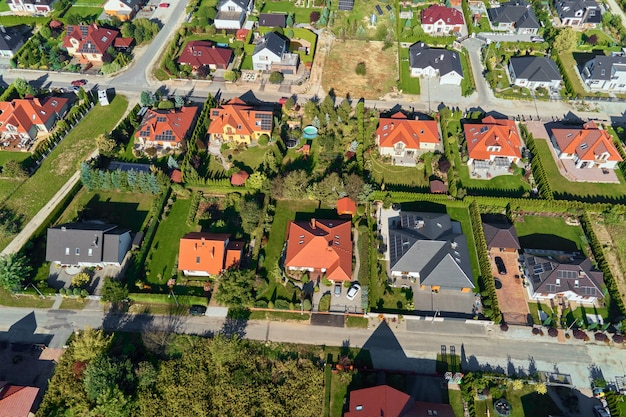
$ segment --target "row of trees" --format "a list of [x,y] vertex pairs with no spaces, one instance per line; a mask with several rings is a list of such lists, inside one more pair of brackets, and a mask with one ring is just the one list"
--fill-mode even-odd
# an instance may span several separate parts
[[520,125],[520,130],[525,142],[527,147],[531,154],[531,167],[535,181],[537,184],[540,195],[547,200],[554,200],[554,193],[551,187],[537,147],[533,137],[524,125]]
[[155,172],[148,172],[131,170],[127,171],[117,170],[112,171],[95,168],[89,163],[83,162],[81,166],[81,182],[89,191],[101,189],[102,190],[111,190],[158,194],[162,193],[169,185],[169,179],[166,175],[159,171]]

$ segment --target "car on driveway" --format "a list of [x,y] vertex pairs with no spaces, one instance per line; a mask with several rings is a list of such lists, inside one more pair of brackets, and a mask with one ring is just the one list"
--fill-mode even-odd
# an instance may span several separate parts
[[189,310],[189,314],[193,316],[204,316],[207,310],[207,307],[202,305],[192,305]]
[[340,282],[336,282],[334,286],[334,295],[337,297],[341,296],[342,289],[342,285]]
[[355,283],[351,285],[347,293],[347,296],[348,300],[354,300],[354,299],[358,293],[361,287],[360,286],[358,283]]
[[278,101],[278,102],[280,105],[284,105],[287,102],[288,98],[289,97],[281,97]]
[[78,87],[83,86],[87,84],[87,80],[82,79],[80,80],[75,80],[71,82],[71,85],[74,86]]
[[497,267],[498,271],[499,274],[504,275],[507,273],[506,267],[502,258],[498,256],[496,256],[495,259],[495,263]]

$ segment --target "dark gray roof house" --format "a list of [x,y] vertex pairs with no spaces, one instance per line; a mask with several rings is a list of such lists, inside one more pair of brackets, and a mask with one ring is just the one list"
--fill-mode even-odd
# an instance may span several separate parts
[[556,64],[551,58],[545,57],[523,56],[525,57],[512,57],[510,60],[510,66],[516,79],[523,79],[532,82],[559,82],[563,80]]
[[397,216],[389,218],[388,248],[389,254],[389,263],[392,276],[399,277],[412,277],[419,281],[419,285],[451,290],[460,290],[474,288],[473,278],[466,237],[462,232],[459,222],[452,222],[448,214],[413,212],[401,212]]
[[[618,73],[622,73],[626,72],[626,56],[606,56],[598,55],[585,63],[584,68],[581,74],[584,80],[601,80],[606,81],[618,76]],[[622,74],[619,78],[623,78]]]
[[285,14],[261,13],[259,16],[258,25],[262,27],[279,27],[284,28],[286,27],[287,15]]
[[266,49],[273,53],[275,55],[281,57],[283,53],[288,51],[288,42],[285,38],[278,34],[274,32],[268,32],[258,41],[254,48],[253,55],[255,55],[262,51]]
[[31,35],[30,28],[26,25],[21,25],[10,27],[5,27],[0,25],[0,56],[7,57],[12,57]]
[[111,224],[89,223],[68,223],[47,229],[46,261],[64,265],[82,265],[87,266],[120,265],[124,258],[131,244],[130,231]]
[[602,11],[598,3],[594,0],[554,0],[554,5],[563,26],[582,26],[586,25],[594,27],[602,22]]
[[508,220],[505,216],[497,215],[481,215],[483,228],[483,229],[488,249],[496,248],[506,250],[517,250],[521,249],[515,228]]
[[519,0],[515,0],[500,4],[500,7],[491,8],[487,10],[489,19],[492,25],[496,28],[501,27],[505,29],[514,31],[518,33],[536,33],[540,26],[531,5],[525,1]]
[[438,71],[441,78],[451,73],[455,73],[462,78],[463,76],[463,69],[457,52],[452,50],[437,48],[431,48],[426,44],[422,42],[417,42],[409,47],[410,57],[410,68],[425,69],[430,67]]

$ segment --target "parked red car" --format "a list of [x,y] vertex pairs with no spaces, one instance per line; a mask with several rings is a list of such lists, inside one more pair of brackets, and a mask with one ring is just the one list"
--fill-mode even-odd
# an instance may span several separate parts
[[160,3],[159,6],[161,8],[167,8],[171,5],[168,3]]
[[83,86],[87,84],[87,80],[75,80],[71,82],[71,85],[74,86],[78,87]]
[[281,97],[278,101],[278,102],[280,105],[284,105],[285,103],[288,99],[288,97]]

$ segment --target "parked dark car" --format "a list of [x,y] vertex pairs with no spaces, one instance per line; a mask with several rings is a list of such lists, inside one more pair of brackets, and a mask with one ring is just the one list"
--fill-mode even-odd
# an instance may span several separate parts
[[334,295],[337,297],[341,296],[342,288],[342,286],[340,282],[336,283],[335,282],[334,291]]
[[198,305],[192,305],[189,310],[189,314],[193,316],[202,316],[206,314],[207,308],[206,306]]
[[506,267],[502,258],[498,256],[496,257],[495,258],[495,263],[497,267],[498,271],[499,274],[504,275],[507,273]]

